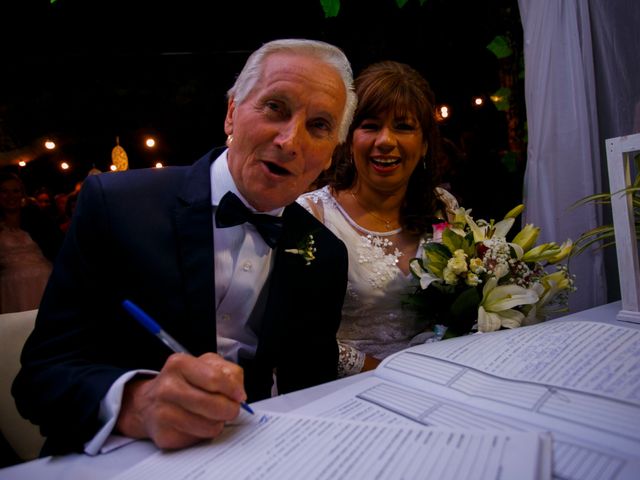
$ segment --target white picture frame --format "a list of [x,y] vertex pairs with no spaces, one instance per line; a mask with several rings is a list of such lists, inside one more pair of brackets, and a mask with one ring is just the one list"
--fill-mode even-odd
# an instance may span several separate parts
[[640,134],[634,134],[605,140],[606,148],[613,220],[621,296],[621,308],[616,318],[621,321],[640,323],[640,268],[637,238],[635,231],[635,222],[631,195],[616,193],[630,186],[632,181],[631,171],[634,153],[640,153]]

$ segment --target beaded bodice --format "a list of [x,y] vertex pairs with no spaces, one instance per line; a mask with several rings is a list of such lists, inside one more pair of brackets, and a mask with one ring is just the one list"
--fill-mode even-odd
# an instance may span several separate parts
[[[331,194],[327,186],[304,195],[297,201],[324,222],[326,226],[344,242],[348,249],[349,267],[347,292],[344,303],[342,320],[338,334],[339,340],[379,359],[408,346],[409,340],[425,328],[426,322],[418,318],[414,311],[403,307],[403,302],[408,294],[414,290],[417,282],[411,274],[404,274],[397,265],[401,252],[396,249],[389,237],[399,233],[399,230],[388,232],[373,232],[360,227],[337,202]],[[418,249],[416,245],[416,257]]]

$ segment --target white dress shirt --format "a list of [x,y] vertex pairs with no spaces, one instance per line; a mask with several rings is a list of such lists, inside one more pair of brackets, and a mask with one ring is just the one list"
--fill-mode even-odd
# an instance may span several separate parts
[[[272,261],[272,249],[266,244],[254,225],[249,223],[227,228],[216,228],[214,220],[216,321],[218,353],[228,360],[237,362],[239,354],[245,358],[254,358],[257,345],[257,337],[249,325],[248,321],[261,291],[268,277]],[[234,192],[252,212],[257,212],[240,194],[230,174],[225,150],[211,166],[212,206],[217,207],[223,195],[228,191]],[[278,216],[282,214],[284,207],[270,212],[260,212]]]
[[[248,223],[228,228],[216,228],[214,217],[213,222],[216,314],[217,352],[226,359],[237,363],[240,353],[243,358],[254,358],[257,346],[257,335],[250,327],[249,320],[261,290],[267,280],[272,262],[272,250],[265,242],[254,226]],[[139,373],[159,373],[145,370],[127,372],[116,380],[101,403],[99,417],[104,425],[91,440],[85,444],[85,453],[92,455],[104,453],[127,443],[126,439],[111,434],[119,414],[124,387],[127,381]],[[244,198],[237,189],[230,172],[227,161],[227,149],[212,164],[210,169],[213,215],[223,195],[228,191],[233,192],[253,212],[257,211]],[[280,216],[285,208],[281,208],[268,212],[260,212]]]

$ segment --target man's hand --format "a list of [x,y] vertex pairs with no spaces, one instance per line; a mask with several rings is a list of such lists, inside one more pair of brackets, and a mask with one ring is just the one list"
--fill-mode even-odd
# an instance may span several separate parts
[[204,439],[214,438],[221,433],[225,423],[237,417],[241,402],[247,399],[243,384],[243,370],[235,364],[227,361],[215,353],[207,353],[197,358],[187,354],[178,353],[170,356],[158,376],[153,378],[133,379],[125,387],[116,428],[123,435],[134,438],[149,438],[159,447],[165,449],[176,449],[190,446]]

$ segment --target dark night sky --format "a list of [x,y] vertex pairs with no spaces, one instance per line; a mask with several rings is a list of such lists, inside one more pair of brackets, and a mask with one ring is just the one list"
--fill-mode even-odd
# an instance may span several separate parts
[[[445,135],[458,144],[461,131],[481,127],[498,149],[504,148],[505,129],[503,115],[491,105],[482,112],[471,112],[470,97],[476,93],[490,94],[499,88],[498,61],[485,47],[495,35],[513,27],[518,11],[507,20],[504,7],[516,8],[516,0],[427,0],[421,7],[418,0],[411,0],[400,10],[393,0],[344,0],[338,18],[325,19],[319,0],[229,1],[210,0],[163,2],[114,0],[110,1],[58,0],[52,6],[48,0],[15,0],[3,3],[1,43],[3,63],[0,85],[0,113],[5,143],[0,150],[24,146],[43,135],[56,135],[62,145],[56,154],[40,157],[23,169],[22,176],[33,185],[47,182],[53,189],[65,190],[93,166],[107,170],[116,135],[128,154],[131,169],[149,166],[158,158],[169,164],[188,164],[225,139],[222,128],[226,104],[225,93],[250,52],[269,39],[285,37],[305,37],[326,40],[346,50],[356,73],[369,62],[385,59],[404,61],[421,71],[431,83],[438,101],[452,104],[457,117],[442,128]],[[157,134],[161,144],[153,157],[141,147],[141,137],[146,132]],[[56,160],[64,158],[72,161],[73,173],[62,174],[55,169]]]

